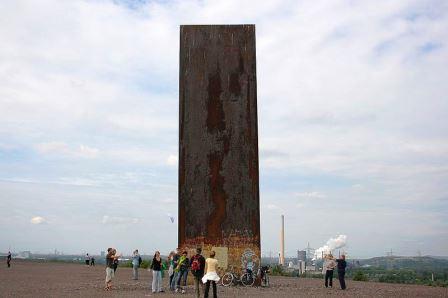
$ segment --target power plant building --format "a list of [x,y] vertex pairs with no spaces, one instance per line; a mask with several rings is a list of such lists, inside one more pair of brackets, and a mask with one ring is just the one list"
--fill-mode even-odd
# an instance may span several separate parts
[[306,262],[307,254],[306,250],[298,250],[298,258],[297,256],[298,261],[302,261]]

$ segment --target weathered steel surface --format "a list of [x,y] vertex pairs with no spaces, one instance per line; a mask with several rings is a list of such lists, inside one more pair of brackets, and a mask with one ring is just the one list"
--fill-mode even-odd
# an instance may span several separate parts
[[222,256],[227,250],[227,262],[229,266],[241,267],[244,252],[252,251],[255,258],[260,256],[259,180],[257,117],[255,34],[255,25],[181,25],[180,40],[180,131],[179,154],[179,246],[185,248],[201,246],[207,251],[216,247]]

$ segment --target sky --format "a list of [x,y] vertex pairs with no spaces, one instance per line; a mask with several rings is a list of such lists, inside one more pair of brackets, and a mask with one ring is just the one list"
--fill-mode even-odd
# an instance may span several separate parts
[[[448,3],[442,0],[390,1],[319,0],[315,1],[207,1],[71,1],[49,0],[36,1],[4,0],[0,2],[0,203],[0,252],[30,250],[34,252],[97,253],[112,245],[125,254],[135,250],[150,254],[157,249],[167,253],[177,245],[178,72],[179,64],[179,25],[184,24],[256,24],[261,228],[262,255],[279,253],[280,215],[285,214],[286,255],[291,256],[308,245],[317,248],[339,234],[347,235],[346,252],[353,257],[380,256],[391,250],[398,255],[448,255],[448,83]],[[174,215],[175,222],[171,223],[168,213]]]

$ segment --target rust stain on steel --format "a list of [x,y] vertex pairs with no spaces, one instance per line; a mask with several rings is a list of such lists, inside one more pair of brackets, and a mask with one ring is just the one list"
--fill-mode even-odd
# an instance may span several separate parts
[[255,33],[255,25],[186,25],[180,27],[180,55],[179,88],[180,105],[179,114],[180,127],[179,134],[179,246],[186,248],[201,246],[207,249],[214,247],[228,247],[228,261],[230,266],[238,266],[240,256],[247,248],[260,256],[259,178],[257,116]]

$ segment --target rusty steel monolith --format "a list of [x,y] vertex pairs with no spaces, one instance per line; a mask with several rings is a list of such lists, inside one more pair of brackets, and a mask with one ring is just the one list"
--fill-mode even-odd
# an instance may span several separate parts
[[256,71],[255,25],[185,25],[180,27],[180,129],[179,154],[179,247],[192,251],[198,246],[202,247],[205,255],[211,250],[215,250],[221,268],[226,269],[230,267],[237,271],[247,266],[258,267],[260,258],[259,172],[258,153]]

